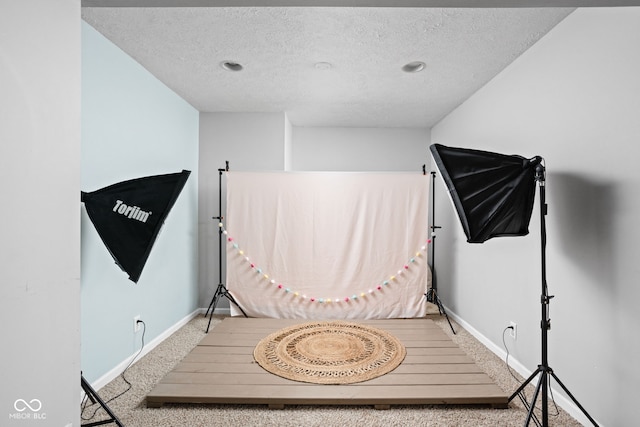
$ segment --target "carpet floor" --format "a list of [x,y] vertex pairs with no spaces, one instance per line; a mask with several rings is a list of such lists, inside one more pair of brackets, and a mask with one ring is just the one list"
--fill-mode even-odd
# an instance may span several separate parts
[[[393,406],[387,410],[377,410],[369,406],[287,406],[282,410],[269,410],[266,405],[228,405],[166,404],[160,408],[146,408],[145,396],[167,373],[199,343],[204,336],[209,318],[199,315],[143,357],[126,371],[125,376],[133,387],[127,392],[107,404],[126,427],[148,427],[269,426],[290,427],[375,426],[393,427],[422,426],[522,426],[528,414],[519,399],[514,399],[507,409],[494,409],[482,406],[438,405],[419,405]],[[428,315],[465,352],[508,394],[516,390],[523,379],[514,372],[510,372],[503,361],[457,324],[453,323],[457,334],[453,335],[444,316]],[[567,427],[582,425],[561,409],[550,404],[549,415],[549,425]],[[119,394],[128,387],[120,376],[98,391],[101,398],[106,401]],[[86,405],[82,412],[83,423],[95,422],[107,418],[105,412],[97,405]],[[215,315],[211,323],[212,328],[225,317]],[[533,393],[533,387],[529,386],[526,391],[529,398]]]

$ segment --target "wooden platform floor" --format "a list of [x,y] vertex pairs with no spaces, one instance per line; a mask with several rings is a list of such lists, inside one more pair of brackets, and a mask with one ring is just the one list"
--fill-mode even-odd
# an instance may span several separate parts
[[196,347],[169,373],[157,385],[146,397],[147,407],[158,407],[166,403],[255,404],[264,404],[276,410],[287,405],[371,405],[378,409],[386,409],[393,405],[452,404],[484,404],[506,409],[509,397],[430,319],[399,319],[358,321],[361,323],[386,330],[402,341],[407,351],[406,358],[398,368],[384,376],[360,383],[344,385],[320,385],[298,382],[279,377],[263,370],[253,359],[253,351],[258,342],[269,334],[287,326],[307,322],[303,320],[250,318],[226,318],[208,333]]

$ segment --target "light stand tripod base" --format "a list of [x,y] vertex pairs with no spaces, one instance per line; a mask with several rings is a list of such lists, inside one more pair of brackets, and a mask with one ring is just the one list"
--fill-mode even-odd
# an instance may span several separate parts
[[435,304],[438,308],[440,315],[444,315],[453,333],[453,334],[457,334],[453,327],[451,322],[434,288],[430,288],[427,293],[425,293],[428,302]]
[[220,297],[225,297],[241,311],[244,317],[248,317],[242,308],[237,302],[233,296],[227,289],[224,284],[220,283],[218,286],[210,304],[205,314],[205,318],[211,311],[206,333],[209,333],[210,326],[215,308]]
[[89,427],[102,425],[114,423],[120,427],[124,427],[117,417],[100,397],[96,391],[92,387],[84,378],[81,374],[81,386],[85,393],[92,403],[99,403],[102,408],[106,411],[110,418],[105,420],[98,421],[85,424],[80,424],[84,427]]
[[[555,374],[548,363],[548,332],[551,326],[549,315],[549,307],[552,297],[548,293],[546,277],[546,218],[547,212],[545,178],[545,167],[539,162],[535,170],[535,178],[538,183],[540,199],[540,225],[541,247],[541,286],[542,290],[540,299],[541,309],[541,354],[542,362],[529,378],[510,396],[509,402],[518,395],[529,412],[524,425],[528,426],[532,418],[537,426],[548,427],[548,392],[550,376],[554,378],[564,391],[595,427],[599,426]],[[521,393],[524,389],[539,373],[540,375],[534,394],[530,403],[526,399]],[[541,400],[542,423],[534,415],[535,404],[540,394]]]
[[[530,377],[509,397],[508,402],[510,402],[518,395],[528,411],[528,415],[524,425],[528,426],[532,418],[537,426],[548,427],[548,420],[543,416],[543,420],[542,425],[536,417],[534,413],[535,404],[541,391],[543,392],[542,399],[544,405],[543,414],[546,415],[546,411],[547,399],[545,398],[550,377],[556,381],[573,402],[589,420],[595,427],[599,427],[597,423],[589,414],[557,376],[551,367],[547,366],[539,365]],[[521,393],[528,384],[532,382],[534,378],[540,374],[531,402],[527,402]]]

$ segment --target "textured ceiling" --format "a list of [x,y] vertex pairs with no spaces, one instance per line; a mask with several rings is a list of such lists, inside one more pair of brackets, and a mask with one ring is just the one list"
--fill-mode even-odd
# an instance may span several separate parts
[[[82,18],[147,69],[165,84],[201,112],[286,112],[294,126],[418,127],[431,127],[490,80],[571,12],[573,8],[430,8],[338,7],[83,7]],[[402,66],[413,61],[423,61],[427,67],[419,73],[403,73]],[[229,73],[219,65],[223,60],[243,64],[243,71]],[[332,68],[318,68],[318,62],[329,62]]]

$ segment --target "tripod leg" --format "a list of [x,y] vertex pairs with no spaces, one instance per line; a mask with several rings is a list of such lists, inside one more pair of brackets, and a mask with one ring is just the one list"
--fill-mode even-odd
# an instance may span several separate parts
[[205,313],[205,317],[208,316],[208,315],[210,311],[213,312],[212,309],[213,306],[214,308],[215,295],[214,293],[214,296],[211,301],[206,312]]
[[454,336],[456,333],[448,316],[436,292],[433,288],[430,288],[425,295],[428,302],[435,304],[438,308],[440,316],[444,314]]
[[[209,332],[210,326],[212,319],[212,314],[211,316],[208,323],[206,331],[207,334]],[[213,312],[212,313],[213,315]]]
[[[213,297],[212,301],[210,305],[211,312],[209,321],[207,326],[206,333],[208,333],[210,328],[210,326],[212,319],[213,314],[219,298],[221,294],[220,291],[222,285],[220,284],[217,289]],[[208,314],[209,310],[207,310]]]
[[225,297],[239,309],[245,317],[248,317],[244,310],[242,308],[237,302],[233,296],[226,288],[224,284],[220,283],[213,298],[207,313],[209,313],[209,309],[211,310],[211,314],[206,331],[207,334],[209,332],[210,326],[215,308],[220,297],[223,296]]
[[[535,403],[538,397],[541,388],[544,380],[546,382],[547,372],[541,369],[541,374],[533,396],[530,404],[528,405],[529,407],[528,415],[524,425],[525,427],[528,426],[532,418],[533,418],[536,425],[540,425],[534,413]],[[548,420],[543,418],[543,427],[548,427]]]
[[217,302],[221,294],[223,294],[223,291],[224,285],[220,282],[216,290],[208,308],[205,314],[205,318],[209,313],[211,310],[211,315],[212,315],[214,311],[217,304]]
[[539,366],[520,386],[509,398],[508,400],[509,402],[515,398],[529,383],[533,381],[533,380],[542,370]]
[[598,427],[598,424],[596,422],[588,413],[572,394],[567,388],[560,380],[555,374],[552,370],[551,374],[552,376],[565,392],[582,412],[590,421],[595,427]]
[[90,423],[86,424],[82,424],[82,426],[96,426],[106,424],[115,423],[119,427],[124,427],[117,417],[110,409],[88,382],[84,378],[81,374],[81,386],[89,398],[93,403],[99,403],[100,405],[107,413],[111,418],[107,420]]
[[536,390],[536,395],[530,403],[526,401],[526,397],[522,393],[526,386],[530,384],[538,374],[542,374],[540,379],[541,381],[544,374],[543,366],[539,366],[519,387],[509,398],[507,402],[511,402],[517,395],[525,407],[525,409],[532,415],[528,415],[527,420],[525,423],[525,426],[529,424],[532,417],[535,424],[540,427],[540,422],[532,411],[535,406],[535,401],[537,398],[537,394],[542,384],[539,380]]
[[244,316],[244,317],[248,317],[244,310],[242,308],[237,302],[230,292],[227,291],[229,290],[225,291],[225,295],[229,300],[232,303],[241,311]]
[[446,319],[454,335],[456,334],[456,332],[453,327],[451,322],[444,308],[444,307],[437,296],[436,296],[439,309],[445,316]]

